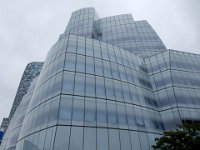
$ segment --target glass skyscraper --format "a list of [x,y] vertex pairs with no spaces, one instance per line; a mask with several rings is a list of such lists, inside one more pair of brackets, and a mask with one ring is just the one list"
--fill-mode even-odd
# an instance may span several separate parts
[[[24,97],[11,122],[7,134],[4,138],[2,145],[2,149],[31,150],[50,150],[48,149],[60,150],[150,150],[155,138],[161,136],[164,130],[175,129],[179,125],[185,123],[195,123],[200,122],[200,55],[172,50],[167,49],[159,37],[147,21],[134,21],[131,15],[127,14],[103,18],[100,19],[94,8],[83,8],[72,13],[72,15],[66,29],[49,51],[39,77],[32,82],[32,87]],[[23,117],[19,117],[23,114],[19,112],[24,112]]]

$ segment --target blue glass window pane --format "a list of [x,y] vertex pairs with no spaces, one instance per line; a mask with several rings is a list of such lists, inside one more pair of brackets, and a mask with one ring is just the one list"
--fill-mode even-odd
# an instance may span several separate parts
[[63,90],[62,88],[63,92],[63,93],[72,94],[73,93],[74,85],[74,73],[66,72],[64,72],[63,88]]
[[136,124],[135,113],[133,109],[132,105],[128,105],[127,103],[126,107],[127,113],[127,119],[129,127],[129,129],[136,129]]
[[93,74],[94,74],[94,62],[93,58],[87,57],[86,58],[86,73]]
[[119,67],[119,71],[120,77],[122,81],[127,81],[126,73],[124,67],[120,65],[117,67]]
[[117,129],[110,129],[108,130],[109,132],[109,146],[110,150],[120,150],[120,146],[119,135],[119,130]]
[[134,131],[130,131],[130,136],[132,147],[133,148],[137,150],[140,150],[141,148],[142,147],[139,145],[143,144],[147,144],[142,142],[144,141],[141,141],[141,144],[139,138],[137,137],[139,137],[138,133]]
[[76,53],[77,43],[76,44],[77,40],[78,39],[71,38],[68,40],[67,51],[68,52]]
[[106,128],[105,129],[97,128],[97,150],[108,150],[108,132]]
[[127,128],[127,119],[126,112],[124,104],[122,104],[118,103],[117,106],[118,115],[118,119],[119,127],[122,128]]
[[60,75],[57,75],[55,80],[53,92],[53,96],[55,96],[61,92],[62,82],[62,73],[58,74]]
[[[86,55],[88,56],[92,56],[93,58],[93,50],[92,43],[89,42],[89,41],[87,42],[86,43]],[[85,40],[87,41],[88,39]]]
[[54,76],[57,72],[57,67],[59,62],[59,58],[61,57],[57,57],[52,63],[53,63],[52,72],[52,74],[50,75]]
[[85,55],[85,38],[83,37],[77,37],[80,38],[84,38],[82,39],[78,39],[78,44],[77,47],[78,45],[77,52],[79,54]]
[[103,69],[104,73],[104,76],[107,77],[112,78],[111,67],[110,66],[110,62],[106,61],[103,61],[103,67],[104,71]]
[[117,64],[111,63],[111,67],[113,78],[121,80],[120,79],[119,73],[118,69]]
[[134,106],[135,114],[136,118],[136,122],[139,127],[144,127],[145,126],[144,122],[144,118],[142,114],[141,108],[137,106]]
[[98,59],[95,59],[95,74],[101,76],[103,76],[103,71],[102,64],[102,60]]
[[85,85],[85,76],[82,74],[80,74],[76,73],[75,78],[75,83],[74,94],[77,95],[84,95]]
[[71,131],[70,140],[69,150],[82,150],[83,148],[83,127],[71,127]]
[[118,126],[117,121],[117,112],[116,103],[114,102],[108,102],[107,100],[107,109],[108,113],[107,111],[108,118],[108,122],[109,126]]
[[50,79],[49,82],[48,87],[47,85],[46,99],[48,99],[52,97],[54,85],[55,81],[55,77],[54,77]]
[[85,57],[80,55],[77,55],[76,69],[77,72],[85,72]]
[[59,122],[57,123],[62,124],[68,125],[68,124],[70,125],[71,124],[72,110],[72,101],[73,103],[72,98],[72,96],[61,96],[60,107],[59,113],[59,117],[57,118],[59,118]]
[[92,75],[87,75],[86,78],[86,96],[90,96],[95,97],[95,77]]
[[89,100],[89,99],[88,97],[85,101],[85,122],[88,126],[88,124],[93,125],[95,124],[96,118],[96,104],[94,100]]
[[110,99],[115,99],[115,95],[114,91],[113,82],[111,79],[105,79],[106,93],[107,98]]
[[98,77],[96,75],[96,97],[101,97],[105,98],[105,91],[104,78]]
[[94,57],[101,58],[102,58],[101,51],[99,43],[97,43],[93,45],[94,49]]
[[82,125],[84,120],[84,99],[81,97],[74,97],[73,104],[73,120],[72,124]]
[[63,71],[65,60],[65,54],[64,54],[60,56],[59,59],[59,63],[57,67],[57,72],[61,71],[62,69]]
[[109,56],[108,55],[107,48],[105,47],[106,48],[102,47],[101,46],[102,52],[102,56],[104,60],[108,60],[109,62]]
[[58,96],[52,100],[50,112],[49,117],[49,126],[54,125],[57,123],[58,112],[59,108],[60,96]]
[[83,149],[86,150],[95,150],[96,148],[96,128],[89,128],[85,127],[84,130],[84,144]]
[[149,147],[149,143],[147,138],[147,134],[142,132],[139,132],[139,136],[141,143],[141,149],[148,149]]
[[75,71],[76,59],[76,55],[75,54],[71,54],[67,53],[66,56],[65,64],[65,68],[63,69],[71,71]]
[[131,150],[131,144],[130,140],[129,131],[124,130],[120,130],[120,134],[121,148],[123,150]]
[[121,82],[119,81],[112,80],[115,82],[113,82],[114,84],[115,94],[116,100],[123,102],[124,102],[123,93],[122,94],[123,88],[122,90]]
[[54,138],[55,134],[55,129],[57,128],[54,127],[52,128],[48,128],[47,131],[44,145],[44,149],[49,149],[49,150],[53,149]]
[[[35,147],[35,149],[38,149],[38,142],[39,136],[39,132],[37,132],[37,133],[32,136],[34,136],[33,139],[33,144]],[[21,148],[22,148],[22,147],[21,146]],[[33,147],[33,149],[34,149],[34,148]]]
[[70,127],[66,126],[58,126],[56,131],[56,135],[54,145],[54,150],[62,150],[64,148],[68,148],[69,143]]
[[46,134],[46,130],[41,130],[43,131],[40,131],[38,142],[38,149],[43,149],[44,145],[45,138]]
[[101,100],[97,99],[97,125],[100,126],[98,125],[103,125],[107,124],[106,111],[107,110],[106,107],[106,101]]
[[123,83],[122,81],[123,92],[124,98],[125,101],[130,103],[131,101],[132,103],[132,99],[131,94],[129,89],[129,85],[127,83]]

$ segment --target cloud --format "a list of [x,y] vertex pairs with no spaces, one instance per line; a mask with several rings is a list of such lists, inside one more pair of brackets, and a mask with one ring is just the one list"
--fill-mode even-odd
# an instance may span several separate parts
[[0,68],[1,72],[0,77],[0,120],[4,117],[8,116],[23,71],[27,63],[33,61],[43,61],[48,51],[58,38],[59,34],[63,33],[72,12],[83,7],[95,7],[101,18],[102,17],[128,13],[132,13],[135,20],[147,20],[153,27],[160,36],[168,48],[170,48],[198,53],[200,53],[200,47],[199,43],[200,39],[200,32],[199,28],[200,24],[200,1],[198,0],[170,0],[166,1],[156,0],[114,0],[105,0],[107,1],[99,0],[42,0],[17,0],[13,1],[2,1],[0,7],[0,49],[1,53],[0,58]]

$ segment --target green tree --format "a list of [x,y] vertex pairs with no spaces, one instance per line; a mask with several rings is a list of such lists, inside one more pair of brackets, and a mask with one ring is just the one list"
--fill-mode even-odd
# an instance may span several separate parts
[[152,146],[154,150],[200,150],[200,125],[198,124],[185,124],[181,126],[180,125],[178,129],[169,131],[164,131],[163,136],[159,138],[156,138],[156,142],[155,145]]

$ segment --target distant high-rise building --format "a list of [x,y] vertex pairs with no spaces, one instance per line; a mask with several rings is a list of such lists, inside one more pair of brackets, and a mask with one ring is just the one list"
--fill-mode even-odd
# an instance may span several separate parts
[[28,64],[25,69],[20,82],[16,95],[14,99],[14,102],[13,102],[11,110],[8,118],[3,119],[2,124],[4,127],[4,132],[6,131],[10,121],[15,112],[19,105],[23,97],[27,92],[32,81],[37,75],[39,75],[40,72],[42,68],[43,64],[43,62],[32,62]]
[[2,125],[1,123],[0,129],[1,131],[5,131],[5,130],[7,127],[9,123],[9,119],[7,118],[3,118]]
[[164,130],[175,129],[179,125],[185,123],[196,123],[200,121],[200,55],[172,50],[168,50],[151,26],[145,21],[134,21],[131,15],[127,14],[103,18],[99,18],[94,8],[84,8],[73,12],[66,29],[49,51],[35,87],[30,96],[30,102],[26,106],[25,116],[20,120],[21,124],[17,131],[12,129],[17,127],[18,116],[17,111],[13,118],[17,120],[13,121],[13,126],[6,134],[5,139],[2,143],[3,149],[29,150],[27,149],[84,150],[147,150],[151,149],[151,145],[155,143],[155,138],[161,136]]
[[1,140],[2,140],[5,129],[7,128],[9,123],[9,119],[7,118],[3,118],[0,128],[0,143],[1,145]]
[[40,72],[42,68],[43,64],[43,62],[32,62],[28,64],[25,69],[20,82],[15,98],[13,103],[12,106],[9,116],[9,119],[12,119],[12,117],[14,114],[14,113],[19,105],[23,97],[27,92],[32,81],[37,75],[39,75]]

